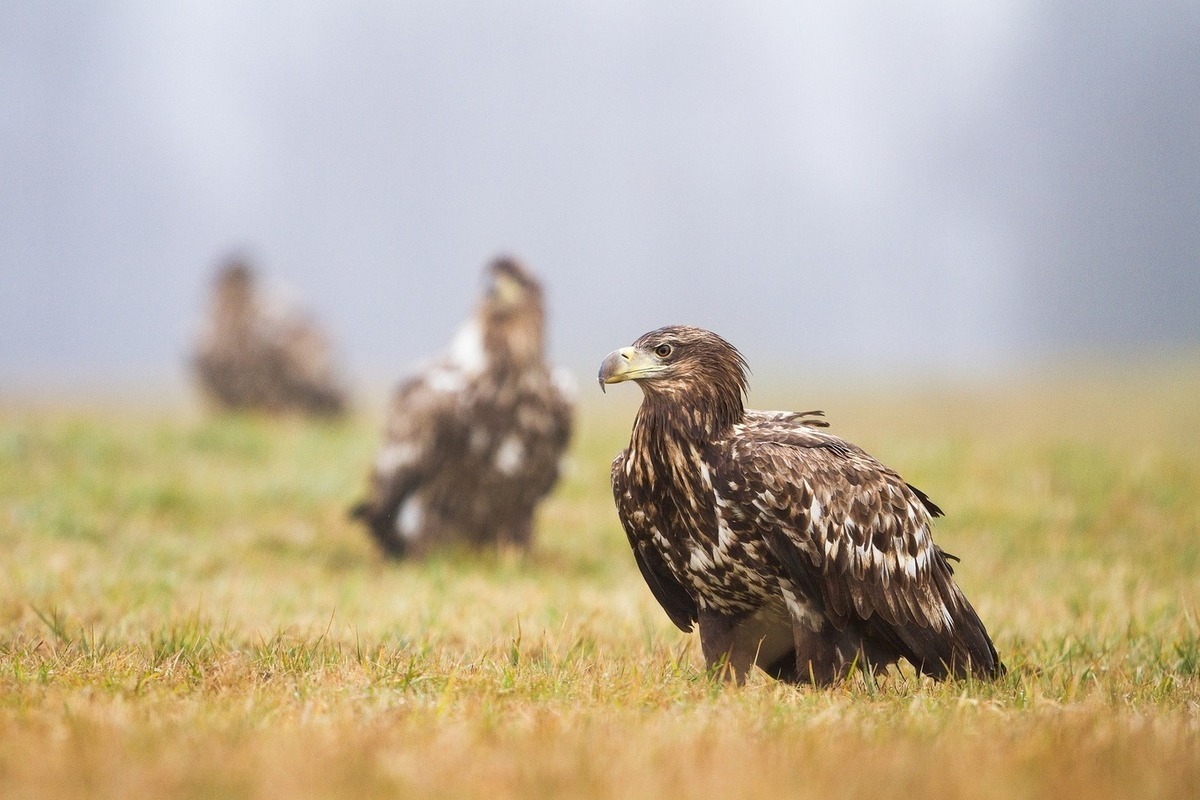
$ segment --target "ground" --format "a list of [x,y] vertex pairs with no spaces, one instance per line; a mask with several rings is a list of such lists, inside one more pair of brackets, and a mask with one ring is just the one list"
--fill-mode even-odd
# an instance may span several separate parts
[[16,797],[571,797],[857,796],[1109,798],[1197,796],[1200,773],[1200,366],[1191,362],[1136,368],[1086,368],[999,385],[863,391],[771,388],[751,396],[755,407],[825,408],[837,431],[867,448],[946,508],[935,539],[963,559],[956,572],[1011,670],[999,683],[933,683],[906,672],[825,690],[785,687],[758,676],[739,689],[707,680],[696,640],[673,629],[641,581],[620,530],[607,483],[608,462],[627,439],[637,389],[585,400],[566,478],[539,515],[537,545],[530,556],[452,554],[424,564],[386,563],[344,512],[362,489],[381,421],[368,411],[341,423],[208,416],[173,403],[0,400],[0,794]]

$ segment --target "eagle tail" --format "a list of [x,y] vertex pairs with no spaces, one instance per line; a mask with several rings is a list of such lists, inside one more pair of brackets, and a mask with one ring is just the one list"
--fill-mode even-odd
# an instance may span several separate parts
[[891,625],[878,619],[879,627],[887,627],[887,631],[874,631],[894,646],[900,655],[912,663],[919,673],[929,675],[937,679],[974,677],[983,680],[995,679],[1004,675],[1006,670],[985,627],[972,606],[957,587],[951,584],[950,589],[954,600],[947,604],[951,625],[941,630],[910,623],[902,625]]
[[395,517],[400,507],[400,501],[386,503],[381,506],[373,503],[369,500],[362,500],[348,509],[348,518],[363,523],[367,527],[370,534],[388,557],[399,559],[406,555],[405,541],[395,532]]
[[959,609],[952,613],[954,627],[951,633],[955,643],[955,658],[951,665],[955,667],[954,674],[959,677],[970,675],[977,678],[989,680],[1001,677],[1007,672],[983,623],[974,609],[962,593],[955,588],[961,603]]

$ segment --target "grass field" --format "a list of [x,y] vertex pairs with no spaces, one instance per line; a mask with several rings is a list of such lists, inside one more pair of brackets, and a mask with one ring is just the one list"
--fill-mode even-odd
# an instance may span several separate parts
[[568,475],[541,513],[536,550],[527,556],[450,555],[424,564],[384,563],[343,512],[361,489],[380,421],[368,413],[340,425],[243,417],[217,419],[170,406],[6,403],[0,406],[0,797],[720,797],[1198,797],[1200,785],[1200,368],[1076,372],[997,388],[827,394],[776,391],[751,396],[755,407],[825,408],[837,432],[859,442],[947,509],[935,532],[942,547],[961,556],[959,579],[993,634],[1011,673],[997,684],[929,682],[906,672],[820,691],[782,686],[758,676],[739,689],[706,680],[695,639],[674,630],[642,583],[619,528],[607,483],[608,462],[627,439],[636,389],[585,400]]

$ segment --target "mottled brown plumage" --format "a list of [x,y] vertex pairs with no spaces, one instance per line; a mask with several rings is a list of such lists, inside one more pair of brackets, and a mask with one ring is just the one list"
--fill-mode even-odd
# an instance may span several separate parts
[[437,548],[504,544],[525,547],[530,543],[535,507],[555,484],[571,428],[572,404],[562,380],[557,380],[544,360],[542,291],[539,282],[517,262],[503,257],[488,266],[488,290],[475,315],[458,331],[446,355],[400,386],[394,397],[383,444],[372,468],[369,497],[353,510],[388,555],[417,557]]
[[646,333],[631,346],[608,354],[600,368],[600,383],[637,380],[644,393],[628,446],[612,464],[612,484],[619,514],[643,577],[673,622],[687,632],[698,622],[705,662],[741,681],[752,665],[783,681],[826,684],[844,677],[855,667],[878,672],[904,657],[920,672],[939,678],[958,676],[994,677],[1004,671],[982,622],[953,580],[948,556],[931,541],[931,519],[942,512],[922,493],[858,447],[822,430],[817,413],[764,412],[744,409],[746,364],[736,349],[714,333],[694,327],[671,326]]
[[216,406],[226,409],[247,409],[274,412],[292,411],[321,416],[336,416],[346,411],[346,390],[333,362],[333,353],[328,338],[311,317],[286,303],[281,297],[262,291],[252,270],[241,258],[232,258],[222,267],[216,279],[210,312],[200,336],[193,365],[201,390]]

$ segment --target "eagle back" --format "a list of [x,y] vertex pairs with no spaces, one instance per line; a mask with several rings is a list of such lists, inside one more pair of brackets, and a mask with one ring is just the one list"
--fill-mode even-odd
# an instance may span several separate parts
[[570,405],[552,383],[546,370],[539,366],[528,369],[514,381],[512,375],[499,380],[487,372],[468,384],[464,390],[446,399],[447,405],[438,430],[439,443],[432,450],[449,462],[429,487],[435,501],[449,513],[476,518],[481,525],[503,508],[512,507],[514,513],[522,513],[553,487],[558,475],[559,461],[570,434]]
[[835,623],[843,627],[851,617],[867,619],[877,614],[891,624],[913,623],[938,630],[950,624],[951,610],[964,600],[953,585],[946,555],[931,541],[931,515],[941,511],[895,473],[856,446],[830,434],[764,415],[749,416],[746,423],[736,427],[715,479],[718,505],[727,510],[734,529],[741,535],[762,539],[807,593],[820,600]]

